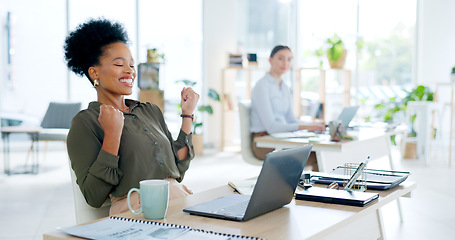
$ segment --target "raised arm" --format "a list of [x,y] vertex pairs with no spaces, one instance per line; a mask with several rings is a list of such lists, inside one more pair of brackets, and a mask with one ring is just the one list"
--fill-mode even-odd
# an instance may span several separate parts
[[[192,119],[190,116],[193,116],[194,110],[199,99],[199,95],[191,88],[183,88],[181,92],[181,102],[182,116],[182,120],[181,131],[182,131],[188,135],[192,134],[191,133],[193,117]],[[179,160],[182,160],[187,159],[188,155],[188,150],[189,152],[188,146],[183,146],[185,147],[180,148],[177,152]]]

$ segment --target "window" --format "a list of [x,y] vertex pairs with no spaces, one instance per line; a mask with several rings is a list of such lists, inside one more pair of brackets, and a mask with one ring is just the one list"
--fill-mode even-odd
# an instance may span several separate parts
[[[282,43],[290,45],[294,53],[294,68],[313,68],[317,70],[303,70],[301,79],[302,97],[309,101],[317,100],[317,94],[319,74],[318,68],[322,67],[326,69],[330,67],[327,60],[316,55],[317,50],[324,49],[327,39],[336,34],[343,40],[348,53],[344,68],[351,71],[351,103],[368,102],[370,106],[394,96],[399,97],[403,94],[402,89],[412,83],[413,75],[414,47],[416,12],[416,0],[393,1],[389,0],[377,2],[373,1],[347,0],[291,0],[287,1],[271,0],[264,1],[254,0],[237,2],[241,13],[238,22],[239,34],[239,46],[246,52],[257,52],[260,66],[268,68],[267,57],[271,47],[278,43]],[[339,74],[334,74],[331,78],[329,73],[326,77],[326,86],[340,86]],[[306,105],[303,99],[301,105]]]
[[[139,1],[139,14],[140,18],[139,31],[139,53],[138,62],[146,62],[146,57],[147,49],[152,48],[156,48],[165,55],[165,62],[160,68],[160,89],[164,90],[166,100],[171,102],[176,106],[180,101],[180,91],[183,86],[182,84],[177,84],[176,81],[185,79],[201,83],[195,85],[196,92],[200,92],[202,79],[202,0],[175,0],[171,1],[153,0]],[[172,111],[177,108],[171,108],[165,109]]]
[[363,43],[359,55],[359,86],[372,85],[395,85],[404,86],[412,83],[412,65],[414,54],[414,34],[416,14],[416,4],[415,0],[410,0],[396,1],[386,0],[381,2],[369,1],[359,1],[359,36]]
[[[411,84],[413,76],[414,42],[415,34],[414,34],[416,15],[416,0],[393,1],[389,0],[380,2],[370,1],[346,0],[342,1],[332,0],[313,1],[307,0],[300,0],[298,13],[300,17],[299,26],[300,31],[298,42],[302,44],[302,52],[298,57],[302,56],[301,64],[305,67],[311,67],[318,66],[319,60],[315,55],[315,51],[321,47],[327,39],[335,33],[339,35],[344,42],[348,52],[345,68],[353,70],[352,84],[356,100],[366,99],[378,101],[394,96],[399,96],[401,93],[399,89]],[[328,67],[327,61],[323,58],[323,66]]]

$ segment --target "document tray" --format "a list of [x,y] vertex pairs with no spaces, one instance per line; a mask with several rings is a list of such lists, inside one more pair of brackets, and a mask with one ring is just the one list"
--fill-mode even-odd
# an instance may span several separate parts
[[[407,179],[411,172],[394,171],[390,170],[386,170],[366,169],[366,185],[367,189],[378,190],[387,190],[392,188],[398,185]],[[311,172],[311,182],[315,183],[324,184],[330,184],[336,181],[341,187],[348,180],[350,176],[344,175],[345,167],[340,166],[329,173]],[[359,178],[360,181],[362,178]]]

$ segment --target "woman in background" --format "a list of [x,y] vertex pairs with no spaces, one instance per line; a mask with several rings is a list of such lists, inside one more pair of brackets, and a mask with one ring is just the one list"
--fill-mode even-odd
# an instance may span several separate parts
[[[193,112],[200,96],[190,88],[184,88],[181,92],[182,126],[176,141],[174,141],[168,129],[161,111],[155,104],[138,102],[124,97],[132,94],[132,88],[137,74],[131,52],[128,46],[128,36],[122,25],[103,19],[89,21],[80,25],[66,38],[64,48],[68,68],[80,76],[86,76],[97,92],[97,101],[90,102],[87,109],[80,111],[73,119],[67,139],[67,147],[72,167],[77,177],[77,182],[88,204],[94,207],[99,207],[110,197],[112,204],[110,210],[110,215],[128,211],[126,195],[130,189],[139,187],[139,181],[147,179],[167,179],[170,183],[170,199],[192,194],[181,182],[194,155],[191,131]],[[132,193],[132,205],[136,210],[140,205],[139,195]]]
[[270,55],[269,62],[271,67],[269,72],[261,79],[257,82],[252,91],[251,102],[251,125],[250,130],[253,135],[252,150],[256,157],[260,159],[265,159],[266,154],[274,150],[271,148],[260,148],[256,147],[255,138],[267,134],[282,132],[287,132],[300,130],[317,131],[321,131],[325,130],[325,124],[321,123],[308,123],[300,122],[295,116],[292,109],[292,96],[289,88],[282,79],[283,74],[290,70],[293,58],[293,54],[288,46],[278,45],[273,48]]

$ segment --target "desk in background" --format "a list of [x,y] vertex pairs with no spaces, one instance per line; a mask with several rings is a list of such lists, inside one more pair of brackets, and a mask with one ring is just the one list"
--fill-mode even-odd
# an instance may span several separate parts
[[30,171],[25,170],[25,171],[19,173],[34,173],[34,174],[38,173],[39,164],[38,153],[38,148],[39,132],[43,129],[40,127],[34,127],[12,126],[7,127],[2,127],[1,132],[4,145],[3,144],[4,164],[4,172],[9,175],[13,173],[10,168],[10,134],[15,133],[26,133],[31,136],[32,144],[30,149],[32,162]]
[[393,163],[392,158],[390,137],[393,135],[401,134],[405,132],[405,128],[399,128],[385,132],[383,129],[367,128],[361,128],[355,131],[348,131],[348,134],[354,136],[354,140],[330,141],[330,137],[327,135],[320,136],[321,141],[311,142],[306,138],[294,138],[280,139],[272,137],[269,135],[256,138],[255,140],[258,147],[281,149],[296,147],[308,144],[313,144],[313,150],[316,154],[319,171],[324,172],[328,172],[337,167],[347,162],[354,163],[359,163],[365,161],[367,156],[370,156],[372,160],[383,157],[388,157],[391,169],[393,169]]
[[[185,225],[197,229],[264,238],[271,240],[278,239],[376,239],[385,237],[380,208],[385,205],[401,197],[409,197],[411,192],[416,188],[416,183],[407,181],[389,191],[379,191],[379,199],[364,207],[358,207],[297,200],[292,200],[291,203],[281,208],[245,222],[238,222],[190,215],[182,211],[183,208],[221,197],[233,193],[232,189],[227,185],[185,197],[180,198],[170,201],[166,218],[158,221],[172,224]],[[81,239],[70,236],[58,231],[53,232],[44,234],[43,240],[69,239]],[[117,216],[144,220],[143,215],[133,215],[130,211]]]

